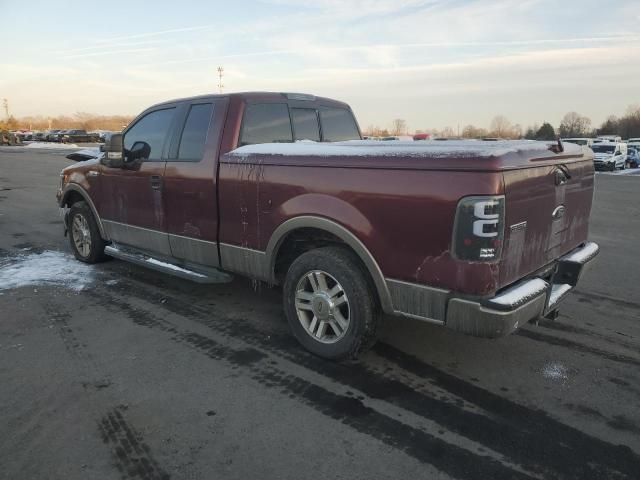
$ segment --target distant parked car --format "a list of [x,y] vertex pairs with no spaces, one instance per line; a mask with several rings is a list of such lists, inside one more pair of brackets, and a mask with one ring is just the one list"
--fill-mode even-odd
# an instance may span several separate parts
[[87,130],[75,130],[68,130],[59,135],[59,141],[63,143],[73,143],[94,142],[98,142],[100,137],[96,134],[90,134],[85,131]]
[[562,141],[576,144],[584,146],[591,147],[592,146],[594,142],[592,138],[580,137],[578,138],[562,138]]
[[627,165],[627,144],[619,142],[604,142],[595,143],[592,147],[594,154],[594,164],[595,170],[606,170],[613,171],[617,169],[625,169]]
[[14,145],[22,145],[22,139],[16,133],[5,130],[0,130],[0,145],[7,145],[11,146]]
[[18,130],[13,133],[23,141],[28,141],[32,140],[33,134],[33,132],[29,130]]
[[398,135],[396,136],[389,136],[381,138],[382,141],[414,141],[413,136],[407,135]]
[[627,165],[631,168],[637,168],[640,164],[640,149],[637,149],[632,147],[628,147],[627,158]]
[[47,132],[34,132],[32,139],[34,141],[46,141],[47,139]]
[[58,135],[64,130],[58,129],[47,130],[45,137],[45,140],[51,142],[57,142],[58,140]]
[[432,135],[428,133],[421,133],[413,135],[413,140],[416,141],[430,140],[432,137]]

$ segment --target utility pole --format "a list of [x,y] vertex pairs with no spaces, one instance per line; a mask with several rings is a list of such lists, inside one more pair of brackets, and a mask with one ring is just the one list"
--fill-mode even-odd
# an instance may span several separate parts
[[3,106],[5,113],[6,118],[9,119],[9,107],[8,100],[7,98],[3,98]]
[[223,74],[224,70],[222,66],[218,66],[217,69],[219,81],[218,84],[219,93],[221,94],[223,91],[223,86],[224,88],[223,81]]

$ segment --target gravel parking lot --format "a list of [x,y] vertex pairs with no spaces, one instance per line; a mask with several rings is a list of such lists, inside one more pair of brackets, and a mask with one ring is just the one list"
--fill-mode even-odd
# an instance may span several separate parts
[[640,175],[598,174],[592,217],[591,238],[603,247],[597,263],[562,307],[559,321],[524,326],[517,334],[496,341],[471,338],[416,321],[387,319],[380,344],[358,361],[347,364],[330,363],[307,354],[289,335],[281,308],[280,291],[239,278],[229,285],[199,285],[117,261],[87,267],[74,260],[62,231],[62,220],[54,198],[60,169],[71,163],[62,151],[0,147],[0,460],[0,479],[90,479],[221,478],[236,479],[417,478],[500,479],[504,478],[637,479],[640,475],[640,322],[638,235],[640,231]]

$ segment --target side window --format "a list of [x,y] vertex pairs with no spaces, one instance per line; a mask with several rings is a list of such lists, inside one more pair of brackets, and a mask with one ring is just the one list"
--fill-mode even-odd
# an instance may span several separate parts
[[286,104],[251,104],[247,106],[244,114],[240,145],[244,145],[266,143],[289,142],[293,142],[291,126],[288,108]]
[[178,153],[178,160],[187,161],[198,161],[202,159],[206,139],[212,115],[213,105],[209,104],[196,104],[191,106],[181,135]]
[[124,139],[124,148],[129,150],[136,141],[143,141],[150,145],[150,154],[148,160],[160,160],[162,156],[162,149],[172,121],[175,110],[174,108],[160,110],[154,111],[146,115],[131,127],[125,134]]
[[320,141],[320,132],[317,114],[315,109],[291,108],[291,114],[295,135],[295,140],[307,140]]
[[349,110],[340,108],[321,108],[320,115],[322,126],[323,140],[332,142],[336,141],[357,140],[361,139],[355,120],[352,114]]

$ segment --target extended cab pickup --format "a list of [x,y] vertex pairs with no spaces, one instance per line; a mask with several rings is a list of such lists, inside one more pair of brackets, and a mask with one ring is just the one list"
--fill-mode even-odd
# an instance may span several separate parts
[[100,139],[98,135],[89,133],[85,130],[68,130],[59,132],[53,140],[63,143],[73,143],[94,142],[98,142]]
[[350,357],[372,344],[382,314],[410,317],[481,337],[503,337],[531,320],[556,313],[560,301],[575,286],[586,265],[598,254],[598,245],[587,240],[594,181],[592,151],[572,144],[525,141],[364,142],[348,104],[303,94],[241,93],[197,97],[158,104],[141,113],[122,133],[111,136],[99,158],[63,169],[57,199],[65,210],[71,248],[78,259],[91,264],[112,256],[201,282],[230,281],[231,273],[282,286],[285,313],[294,336],[309,350],[328,359]]

